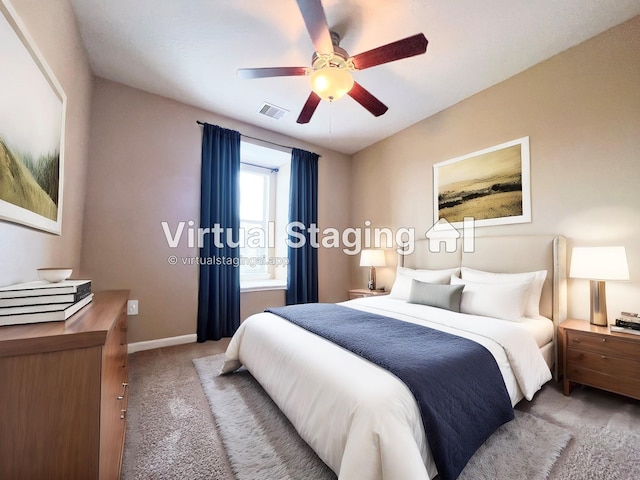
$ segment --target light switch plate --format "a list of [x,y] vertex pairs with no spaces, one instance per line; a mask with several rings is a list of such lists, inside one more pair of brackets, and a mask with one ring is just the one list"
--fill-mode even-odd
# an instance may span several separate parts
[[138,313],[138,300],[129,300],[127,306],[127,314],[130,315],[137,315]]

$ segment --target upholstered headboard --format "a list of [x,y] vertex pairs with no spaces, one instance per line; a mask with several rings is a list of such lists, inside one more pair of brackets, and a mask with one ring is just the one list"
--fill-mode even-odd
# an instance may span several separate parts
[[398,264],[410,268],[440,269],[459,267],[465,267],[500,273],[514,273],[544,270],[548,271],[541,298],[540,314],[553,320],[554,326],[554,347],[555,357],[554,378],[557,378],[558,359],[557,352],[557,326],[566,319],[567,313],[566,291],[567,287],[567,272],[566,241],[563,236],[533,235],[531,236],[503,236],[475,237],[471,243],[469,239],[463,249],[463,243],[459,238],[454,252],[447,252],[446,249],[453,250],[453,244],[443,241],[439,244],[440,252],[432,240],[421,240],[416,242],[414,252],[407,255],[400,255]]

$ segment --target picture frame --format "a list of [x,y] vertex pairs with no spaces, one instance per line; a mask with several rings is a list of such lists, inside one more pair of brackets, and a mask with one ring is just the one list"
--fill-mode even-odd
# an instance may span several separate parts
[[464,222],[472,218],[475,227],[515,224],[531,222],[530,154],[529,147],[529,137],[527,136],[441,162],[433,164],[433,182],[434,226],[442,229],[462,227]]
[[0,78],[0,108],[3,114],[0,118],[0,220],[24,225],[36,229],[59,235],[62,229],[64,162],[64,145],[67,98],[60,84],[31,37],[27,29],[9,0],[0,0],[0,50],[4,61],[11,68],[5,68]]

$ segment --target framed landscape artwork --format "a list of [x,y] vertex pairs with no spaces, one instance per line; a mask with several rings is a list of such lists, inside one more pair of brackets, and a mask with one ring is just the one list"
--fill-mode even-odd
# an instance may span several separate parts
[[531,222],[531,216],[529,142],[529,137],[524,137],[509,142],[438,163],[433,165],[434,191],[434,225],[445,220],[457,228],[463,225],[463,220],[470,217],[474,219],[474,226],[488,226]]
[[66,106],[66,97],[60,85],[36,47],[18,16],[8,0],[0,0],[0,50],[3,65],[0,83],[0,220],[10,221],[56,234],[61,234],[64,152],[64,129]]

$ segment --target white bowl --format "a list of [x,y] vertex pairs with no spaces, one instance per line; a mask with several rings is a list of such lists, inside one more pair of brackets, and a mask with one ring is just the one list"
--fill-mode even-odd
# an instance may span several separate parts
[[37,270],[40,279],[51,283],[57,283],[65,280],[69,278],[72,273],[72,269],[66,268],[42,268]]

